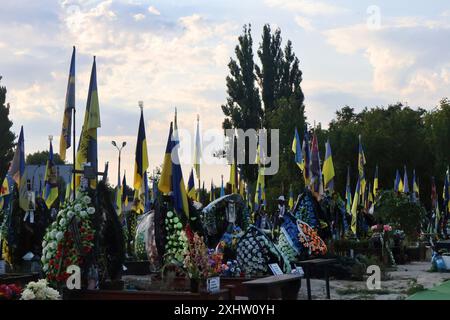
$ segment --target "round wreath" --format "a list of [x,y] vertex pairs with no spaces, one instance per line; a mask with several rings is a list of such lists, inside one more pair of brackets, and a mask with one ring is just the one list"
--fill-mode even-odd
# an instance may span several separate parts
[[[56,285],[64,284],[70,274],[67,273],[67,268],[72,265],[76,265],[82,268],[85,261],[85,256],[89,254],[92,250],[94,245],[94,232],[92,225],[91,217],[95,212],[95,208],[91,206],[91,198],[84,194],[66,207],[59,211],[56,219],[47,230],[42,245],[43,249],[41,261],[43,265],[43,270],[49,282]],[[69,228],[72,223],[75,228]],[[78,233],[79,237],[74,234]],[[79,238],[79,241],[74,240]]]

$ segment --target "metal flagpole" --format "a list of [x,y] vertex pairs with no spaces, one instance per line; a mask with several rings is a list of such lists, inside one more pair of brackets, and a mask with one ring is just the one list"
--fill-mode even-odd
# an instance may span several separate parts
[[73,151],[73,200],[75,200],[76,194],[76,164],[75,166],[76,160],[76,152],[75,150],[76,146],[75,141],[76,143],[76,108],[74,104],[73,113],[73,143],[72,147]]

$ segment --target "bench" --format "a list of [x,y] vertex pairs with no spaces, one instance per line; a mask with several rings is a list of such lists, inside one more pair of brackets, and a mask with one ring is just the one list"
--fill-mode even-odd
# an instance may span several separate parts
[[330,292],[329,281],[328,266],[334,263],[338,260],[334,259],[310,259],[312,260],[308,260],[297,262],[297,265],[301,266],[303,268],[305,275],[307,286],[307,288],[308,300],[312,300],[311,290],[310,277],[310,270],[315,267],[322,266],[324,267],[325,278],[326,284],[326,293],[327,299],[330,299]]
[[287,274],[283,275],[277,275],[254,280],[245,282],[242,283],[247,289],[248,296],[249,300],[265,300],[281,298],[283,300],[296,300],[298,295],[299,290],[301,285],[301,280],[302,276],[295,274]]

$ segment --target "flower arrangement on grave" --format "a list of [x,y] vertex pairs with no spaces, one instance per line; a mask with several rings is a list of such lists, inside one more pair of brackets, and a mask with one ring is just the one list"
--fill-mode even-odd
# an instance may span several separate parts
[[92,225],[91,217],[95,212],[95,208],[91,206],[91,198],[83,193],[81,196],[61,210],[59,212],[56,219],[47,230],[42,244],[43,250],[41,260],[43,266],[43,270],[49,283],[56,286],[63,285],[70,275],[66,272],[69,265],[76,265],[82,268],[85,262],[85,257],[92,252],[94,245],[94,231]]
[[21,297],[22,289],[21,287],[16,285],[17,284],[11,284],[9,285],[3,284],[1,285],[0,286],[0,300],[17,300]]
[[[389,260],[390,263],[395,266],[395,260],[391,248],[393,246],[395,233],[396,233],[390,225],[377,224],[371,227],[372,235],[372,239],[377,237],[380,239],[382,246],[382,256]],[[398,235],[401,236],[401,233],[397,232]]]
[[223,271],[222,265],[223,259],[223,254],[213,249],[208,249],[209,270],[209,276],[216,276],[220,275]]
[[186,250],[188,249],[188,241],[186,233],[183,229],[183,225],[179,217],[172,211],[168,211],[165,221],[165,226],[167,238],[166,237],[165,252],[165,263],[183,263]]
[[307,223],[301,221],[297,221],[299,232],[299,240],[312,256],[325,255],[327,251],[327,246],[317,233],[317,231],[309,226]]
[[227,263],[222,265],[222,274],[220,275],[227,277],[239,277],[243,276],[243,274],[240,267],[239,266],[237,260],[233,260],[231,261],[227,261]]
[[21,300],[60,300],[61,297],[58,291],[50,287],[46,279],[42,279],[36,282],[32,282],[28,283],[21,295]]
[[196,233],[189,235],[188,231],[188,245],[187,250],[185,253],[183,264],[187,272],[190,279],[194,279],[198,280],[205,279],[209,276],[210,272],[210,263],[209,259],[208,250],[204,241],[203,238]]

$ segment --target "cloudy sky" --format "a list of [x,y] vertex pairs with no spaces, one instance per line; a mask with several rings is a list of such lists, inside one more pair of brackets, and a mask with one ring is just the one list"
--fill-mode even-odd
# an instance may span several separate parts
[[[194,135],[196,114],[200,113],[202,130],[220,129],[223,118],[220,106],[226,99],[225,79],[229,60],[244,23],[251,23],[256,50],[264,23],[281,28],[283,40],[292,39],[304,76],[303,87],[308,120],[327,124],[333,117],[336,110],[346,104],[361,109],[366,106],[384,105],[401,101],[415,107],[433,108],[442,97],[450,96],[450,4],[445,0],[435,0],[431,3],[417,0],[378,1],[324,0],[248,0],[244,1],[178,0],[108,0],[2,0],[0,13],[0,74],[8,90],[7,100],[11,105],[11,114],[16,134],[24,124],[27,154],[48,148],[48,135],[53,135],[58,146],[71,51],[74,44],[77,48],[77,129],[79,133],[86,102],[89,77],[93,55],[97,55],[100,106],[102,126],[99,130],[99,163],[110,162],[110,178],[114,185],[116,179],[117,153],[110,144],[110,140],[127,141],[123,159],[128,181],[132,183],[135,143],[139,117],[138,100],[144,100],[147,138],[151,170],[162,163],[168,128],[175,105],[179,111],[179,128]],[[218,186],[222,173],[227,181],[228,169],[223,165],[204,165],[202,178],[208,182],[213,178]],[[184,175],[187,182],[189,165],[184,165]],[[181,142],[188,149],[189,137]]]

